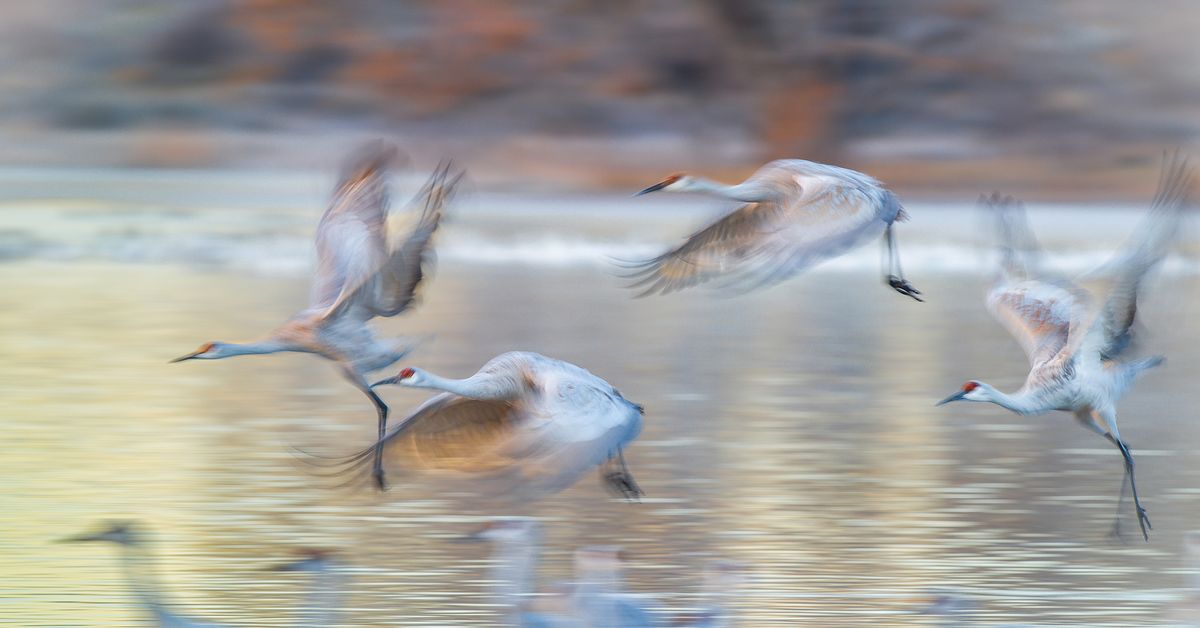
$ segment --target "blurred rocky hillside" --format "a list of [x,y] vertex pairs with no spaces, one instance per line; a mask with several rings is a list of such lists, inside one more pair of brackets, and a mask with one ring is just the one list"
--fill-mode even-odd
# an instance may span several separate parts
[[1147,3],[1017,0],[558,0],[519,2],[492,0],[178,0],[48,0],[7,5],[1,25],[0,164],[202,167],[326,167],[344,147],[363,135],[386,135],[405,143],[418,159],[449,152],[468,162],[483,182],[577,187],[636,186],[681,168],[734,178],[768,158],[798,156],[864,167],[897,186],[935,195],[995,188],[1064,196],[1142,193],[1162,148],[1193,144],[1200,117],[1200,49],[1193,41],[1200,5],[1187,0]]

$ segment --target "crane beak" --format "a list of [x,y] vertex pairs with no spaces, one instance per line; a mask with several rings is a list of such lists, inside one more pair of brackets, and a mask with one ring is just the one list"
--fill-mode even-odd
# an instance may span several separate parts
[[198,351],[170,360],[169,363],[176,363],[188,360],[193,359],[205,352],[203,351]]
[[482,534],[487,530],[485,529],[480,529],[468,534],[460,535],[452,538],[452,541],[456,543],[479,543],[487,541]]
[[654,192],[661,190],[674,181],[667,180],[655,184],[644,189],[636,193],[634,196],[639,196]]
[[58,543],[65,543],[86,542],[103,540],[102,534],[82,534],[58,539],[53,542]]
[[943,405],[951,402],[956,401],[963,399],[966,394],[966,391],[958,391],[935,404],[935,407]]
[[399,376],[393,376],[376,382],[370,385],[370,388],[374,388],[378,386],[385,385],[392,385],[397,384],[399,380]]

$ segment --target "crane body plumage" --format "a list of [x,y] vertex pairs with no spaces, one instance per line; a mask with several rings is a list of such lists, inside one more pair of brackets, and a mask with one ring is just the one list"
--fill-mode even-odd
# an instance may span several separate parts
[[642,427],[642,407],[627,400],[606,381],[573,364],[529,352],[507,352],[488,361],[477,373],[464,379],[448,379],[419,369],[405,368],[398,376],[379,381],[374,386],[394,384],[440,391],[391,428],[376,444],[342,460],[343,471],[354,471],[367,461],[371,451],[380,447],[403,458],[406,467],[480,474],[515,474],[523,490],[543,494],[563,489],[593,467],[605,467],[605,485],[631,499],[642,494],[624,463],[622,451],[639,435]]
[[723,285],[749,289],[777,283],[820,262],[841,254],[883,234],[888,251],[887,283],[897,291],[918,300],[921,293],[904,280],[892,230],[893,223],[908,218],[895,195],[870,176],[847,168],[796,159],[770,161],[741,184],[723,185],[703,178],[676,174],[638,194],[657,191],[694,192],[739,201],[746,204],[689,237],[683,244],[651,260],[627,263],[634,288],[641,289],[640,296],[658,293],[668,293],[716,279]]
[[1023,386],[1011,395],[977,380],[968,381],[961,390],[940,401],[938,405],[959,400],[994,403],[1021,415],[1038,415],[1055,410],[1071,412],[1082,425],[1111,441],[1122,454],[1126,471],[1121,495],[1130,486],[1142,535],[1148,541],[1149,519],[1137,493],[1132,453],[1118,431],[1116,405],[1140,374],[1164,362],[1161,356],[1132,360],[1121,359],[1130,342],[1140,286],[1147,274],[1160,263],[1177,228],[1191,184],[1191,171],[1177,154],[1166,162],[1150,211],[1122,251],[1102,270],[1112,282],[1103,304],[1096,307],[1090,294],[1069,280],[1048,274],[1037,267],[1038,248],[1017,201],[997,195],[980,200],[995,213],[1001,244],[1002,272],[986,298],[989,311],[1019,342],[1030,360],[1030,371]]
[[[380,439],[385,433],[389,409],[369,385],[366,374],[391,366],[412,351],[411,344],[401,339],[380,339],[368,323],[374,317],[389,317],[406,311],[414,304],[429,261],[430,243],[462,174],[452,174],[448,162],[438,168],[412,202],[421,209],[418,221],[407,237],[389,249],[386,229],[388,210],[387,174],[391,163],[396,160],[396,150],[390,146],[376,141],[363,147],[347,161],[331,202],[318,224],[316,235],[318,262],[312,289],[310,305],[258,341],[243,343],[209,342],[192,353],[173,360],[220,359],[234,356],[292,352],[315,354],[335,363],[344,377],[370,399],[377,412]],[[376,460],[375,479],[381,489],[385,485],[381,465]]]

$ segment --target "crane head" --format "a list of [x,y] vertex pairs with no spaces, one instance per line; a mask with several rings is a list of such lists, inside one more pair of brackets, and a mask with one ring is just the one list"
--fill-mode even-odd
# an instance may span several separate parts
[[381,380],[371,385],[372,388],[382,385],[407,384],[415,383],[423,372],[417,369],[406,367],[399,372],[396,376]]
[[296,558],[290,562],[284,563],[271,568],[272,571],[322,571],[329,567],[332,555],[331,552],[319,549],[313,549],[309,548],[298,552]]
[[661,181],[638,192],[635,196],[638,196],[658,191],[676,191],[683,190],[691,179],[686,174],[680,173],[675,173]]
[[965,383],[957,393],[952,394],[940,401],[935,405],[940,406],[950,402],[962,400],[975,401],[987,401],[986,394],[986,388],[982,383],[975,380],[970,380]]
[[137,545],[140,540],[136,532],[136,527],[132,522],[124,521],[117,521],[108,523],[105,529],[99,532],[78,535],[61,539],[59,542],[86,542],[105,541],[127,546]]
[[541,528],[540,524],[535,518],[514,516],[494,519],[486,523],[479,529],[459,539],[470,542],[478,541],[507,542],[536,542]]

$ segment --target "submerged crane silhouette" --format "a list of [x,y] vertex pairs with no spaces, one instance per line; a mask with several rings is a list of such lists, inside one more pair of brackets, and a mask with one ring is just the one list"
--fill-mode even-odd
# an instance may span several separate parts
[[223,628],[224,625],[187,617],[176,612],[166,603],[151,565],[151,559],[144,537],[133,522],[112,522],[100,532],[90,533],[64,538],[59,542],[112,542],[121,548],[120,558],[126,579],[144,610],[154,619],[155,625],[164,628]]
[[779,282],[817,263],[839,255],[883,233],[888,259],[885,281],[897,292],[921,302],[920,292],[904,278],[893,231],[894,222],[908,219],[897,198],[874,178],[853,170],[794,158],[769,162],[739,185],[726,185],[690,175],[676,174],[639,192],[638,196],[656,191],[695,192],[747,203],[689,237],[684,243],[657,257],[642,261],[616,261],[631,270],[626,277],[635,281],[630,287],[642,289],[638,296],[669,293],[722,277],[724,284],[750,289]]
[[[121,560],[127,580],[142,606],[154,619],[156,625],[165,628],[223,628],[223,625],[187,617],[176,612],[166,603],[152,566],[147,540],[137,523],[126,521],[108,523],[103,530],[60,539],[60,542],[108,542],[116,544],[121,550]],[[300,571],[312,573],[313,579],[303,606],[303,619],[299,626],[327,626],[333,623],[339,606],[344,577],[328,553],[309,549],[298,559],[273,568],[277,571]]]
[[[1013,394],[1002,393],[984,382],[971,380],[936,405],[960,400],[993,403],[1022,415],[1034,415],[1056,410],[1072,412],[1082,425],[1104,437],[1119,449],[1126,466],[1120,501],[1124,499],[1126,484],[1131,490],[1140,529],[1146,541],[1151,523],[1138,495],[1134,474],[1134,459],[1117,426],[1116,404],[1140,373],[1163,362],[1159,356],[1129,361],[1117,361],[1130,343],[1140,285],[1148,272],[1160,263],[1175,232],[1191,185],[1191,171],[1178,153],[1166,159],[1149,213],[1121,251],[1104,269],[1113,279],[1103,306],[1093,308],[1089,294],[1065,278],[1050,276],[1036,268],[1036,243],[1024,219],[1022,207],[1013,199],[996,195],[980,200],[992,209],[998,221],[1003,271],[987,298],[988,309],[1014,335],[1027,354],[1032,368],[1023,386]],[[1121,503],[1113,531],[1119,535]]]
[[[315,354],[335,362],[345,378],[368,397],[377,410],[379,439],[385,434],[389,408],[370,387],[365,375],[395,363],[412,350],[396,339],[380,340],[367,323],[376,316],[391,317],[408,310],[414,303],[429,260],[430,241],[463,173],[452,173],[449,161],[439,166],[412,203],[422,208],[419,220],[405,240],[388,249],[386,226],[388,211],[387,173],[397,154],[394,146],[374,141],[359,149],[346,164],[330,205],[318,224],[316,235],[318,259],[310,306],[258,341],[243,343],[211,342],[171,362],[199,359],[219,359],[242,355],[299,352]],[[381,489],[386,487],[381,462],[377,455],[374,471],[375,482]]]

